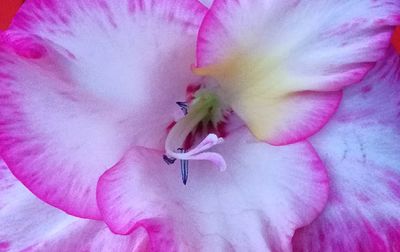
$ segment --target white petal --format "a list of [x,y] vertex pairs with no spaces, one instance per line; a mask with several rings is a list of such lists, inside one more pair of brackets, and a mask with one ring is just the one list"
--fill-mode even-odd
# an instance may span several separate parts
[[294,239],[294,245],[297,251],[396,251],[400,249],[400,131],[400,57],[392,50],[388,59],[380,62],[362,83],[346,90],[342,104],[338,112],[328,125],[319,133],[312,138],[312,142],[326,164],[331,178],[331,190],[328,204],[322,215],[311,225],[298,231]]
[[182,183],[178,166],[169,167],[163,163],[161,153],[138,148],[133,149],[125,158],[101,177],[98,187],[98,203],[106,222],[114,232],[125,234],[140,226],[145,227],[149,232],[152,242],[152,248],[156,251],[180,250],[185,251],[210,251],[238,250],[267,251],[288,250],[291,246],[290,241],[294,230],[311,222],[324,207],[328,188],[328,183],[324,167],[310,144],[305,142],[283,147],[274,147],[255,140],[245,128],[231,134],[224,143],[214,149],[227,160],[227,170],[223,172],[216,171],[210,163],[191,161],[189,165],[189,177],[186,187]]

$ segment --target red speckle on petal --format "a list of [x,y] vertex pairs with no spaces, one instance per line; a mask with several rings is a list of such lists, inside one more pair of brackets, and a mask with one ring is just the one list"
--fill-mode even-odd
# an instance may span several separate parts
[[176,123],[174,120],[173,122],[172,122],[168,125],[166,129],[168,133],[170,130],[171,130]]
[[188,102],[189,102],[194,99],[194,94],[199,90],[201,86],[198,84],[191,84],[187,86],[186,91],[186,98]]
[[47,51],[44,45],[43,45],[39,42],[33,42],[31,38],[19,38],[14,40],[13,39],[13,43],[10,43],[16,53],[21,56],[27,58],[33,59],[37,59],[43,57],[47,52]]
[[372,89],[372,87],[370,86],[365,86],[360,90],[364,93],[367,93],[371,91]]
[[392,39],[392,43],[395,48],[400,55],[400,26],[398,27],[397,27],[393,35]]
[[226,123],[227,122],[219,122],[217,125],[217,130],[216,134],[220,137],[226,138],[225,137],[227,136]]

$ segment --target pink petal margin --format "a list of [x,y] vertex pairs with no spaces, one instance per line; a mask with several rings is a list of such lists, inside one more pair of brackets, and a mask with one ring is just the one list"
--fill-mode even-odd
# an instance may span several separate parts
[[280,147],[275,147],[255,140],[244,127],[229,135],[224,143],[215,147],[215,151],[223,155],[227,163],[227,170],[223,172],[216,171],[210,163],[191,161],[189,165],[189,179],[186,187],[182,184],[178,166],[167,167],[162,160],[161,153],[142,148],[134,148],[116,165],[102,175],[99,181],[97,194],[98,204],[106,222],[112,231],[121,234],[128,234],[139,227],[143,227],[149,232],[152,250],[157,251],[224,251],[228,250],[275,251],[286,251],[291,249],[291,238],[295,230],[312,222],[322,210],[326,203],[328,191],[328,181],[325,168],[311,145],[306,142]]
[[148,241],[149,243],[147,232],[141,228],[129,235],[117,235],[111,232],[105,224],[99,221],[82,219],[70,216],[59,210],[43,202],[37,198],[15,178],[0,159],[0,252],[11,252],[15,251],[32,252],[48,251],[67,252],[103,252],[116,251],[120,252],[137,251],[147,251]]
[[327,206],[321,215],[310,225],[296,231],[293,241],[294,250],[308,252],[331,251],[352,252],[356,251],[371,252],[400,251],[400,118],[400,56],[391,48],[386,59],[378,62],[376,66],[361,83],[345,90],[343,102],[337,113],[323,130],[314,136],[311,140],[326,164],[331,178],[331,189]]
[[[214,0],[200,27],[197,43],[197,67],[207,67],[224,63],[237,53],[247,55],[256,61],[250,61],[254,66],[250,69],[259,69],[274,76],[285,76],[282,80],[277,77],[266,80],[262,89],[257,85],[257,92],[267,92],[271,89],[282,87],[299,96],[301,92],[339,91],[349,85],[360,82],[377,61],[383,58],[390,43],[391,35],[396,25],[400,25],[400,4],[398,0],[376,1],[365,0],[355,1],[350,0],[334,1],[291,0],[287,1],[273,0],[240,0],[234,1]],[[306,98],[301,104],[297,104],[295,99],[284,99],[281,105],[277,96],[271,103],[272,109],[267,106],[263,97],[264,104],[253,102],[254,96],[244,97],[238,91],[240,97],[233,97],[232,109],[249,125],[255,124],[255,119],[248,115],[255,111],[261,106],[266,109],[255,118],[266,118],[265,129],[269,126],[276,130],[268,130],[262,138],[270,144],[281,145],[303,140],[318,132],[327,121],[320,118],[330,118],[336,110],[328,109],[316,115],[315,111],[305,109],[315,104],[307,104]],[[230,85],[243,86],[243,90],[252,88],[246,81],[250,71],[240,72],[243,59],[239,58],[235,73],[230,73],[224,85],[228,91]],[[279,111],[287,104],[296,104],[281,112],[279,117],[269,119],[272,111]],[[270,69],[259,62],[258,58],[277,64],[276,68]],[[326,101],[321,101],[318,107],[329,107],[332,103],[329,96]],[[273,69],[280,69],[276,75]],[[230,77],[236,73],[238,77]],[[255,106],[251,109],[246,109],[250,106]],[[294,113],[284,113],[290,110]],[[299,119],[292,114],[298,115]]]
[[0,153],[14,175],[38,197],[48,203],[72,215],[85,218],[102,219],[96,201],[96,184],[101,174],[116,163],[131,146],[138,145],[162,150],[167,132],[166,128],[173,119],[173,113],[178,110],[175,102],[184,99],[186,85],[197,79],[189,69],[195,58],[194,46],[199,25],[207,9],[195,0],[120,0],[67,1],[55,0],[27,0],[21,8],[9,29],[0,35]]

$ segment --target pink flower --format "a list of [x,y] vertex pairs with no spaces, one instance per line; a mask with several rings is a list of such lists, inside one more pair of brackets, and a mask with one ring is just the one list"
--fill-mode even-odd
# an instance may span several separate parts
[[[314,1],[216,0],[209,9],[194,0],[106,0],[86,1],[28,0],[18,13],[11,28],[0,35],[0,154],[16,179],[5,169],[0,170],[0,227],[0,250],[65,251],[250,251],[351,251],[360,250],[381,251],[400,247],[398,201],[400,197],[399,144],[399,56],[387,49],[394,26],[400,23],[400,3],[396,1]],[[363,79],[378,60],[377,66]],[[344,98],[338,110],[344,88]],[[40,199],[33,197],[25,187]]]

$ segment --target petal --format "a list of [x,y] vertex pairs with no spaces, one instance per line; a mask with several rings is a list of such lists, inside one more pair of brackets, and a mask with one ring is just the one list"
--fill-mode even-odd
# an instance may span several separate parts
[[190,65],[194,60],[194,47],[197,28],[206,8],[196,1],[130,1],[116,2],[111,0],[86,2],[76,1],[30,0],[25,3],[15,18],[12,28],[1,35],[0,54],[0,153],[16,177],[41,199],[75,216],[100,219],[95,197],[95,186],[100,175],[119,160],[131,144],[163,149],[167,126],[174,119],[173,114],[178,109],[175,102],[184,99],[186,85],[196,78],[190,73]]
[[[76,69],[71,73],[80,86],[100,97],[111,102],[141,109],[147,108],[142,104],[158,103],[166,105],[165,91],[174,89],[184,97],[185,85],[192,80],[196,80],[190,72],[190,65],[194,60],[194,46],[199,24],[207,9],[195,0],[186,0],[182,1],[172,0],[151,1],[147,0],[123,0],[117,4],[110,0],[98,0],[87,2],[76,0],[66,3],[55,0],[29,0],[24,5],[16,17],[10,30],[6,33],[12,37],[23,34],[30,37],[34,35],[49,41],[63,48],[67,56],[72,59]],[[157,93],[155,98],[153,92]]]
[[42,243],[32,247],[34,251],[46,251],[69,252],[73,251],[84,252],[88,251],[93,252],[107,252],[112,251],[125,252],[148,251],[149,238],[147,232],[142,228],[136,229],[131,235],[119,235],[112,233],[104,223],[89,221],[91,223],[86,223],[82,220],[75,220],[75,222],[67,226],[63,230],[59,232],[51,238]]
[[[99,218],[94,191],[99,176],[120,158],[129,145],[129,127],[120,122],[121,117],[104,104],[91,100],[87,95],[80,95],[69,87],[61,79],[60,75],[45,71],[41,71],[33,64],[27,64],[19,59],[4,56],[0,59],[1,73],[4,77],[0,81],[0,153],[16,177],[41,199],[74,215],[92,218]],[[8,60],[12,60],[13,64],[4,64]]]
[[[39,38],[49,44],[57,53],[62,63],[58,64],[65,72],[63,77],[68,79],[69,85],[74,85],[93,96],[120,108],[131,114],[129,123],[136,125],[135,136],[140,145],[162,149],[167,126],[174,120],[174,113],[179,110],[174,102],[185,100],[187,85],[200,79],[192,74],[190,66],[195,60],[195,42],[200,23],[206,11],[205,7],[196,0],[163,0],[159,1],[143,0],[124,0],[117,3],[111,0],[96,0],[88,2],[73,0],[66,3],[55,0],[30,0],[25,2],[15,19],[10,29],[3,35],[18,54],[37,58],[42,56],[41,48],[34,39]],[[46,70],[50,65],[45,65]]]
[[[293,100],[287,101],[287,96],[297,92],[310,91],[338,91],[346,86],[360,81],[375,62],[384,56],[385,50],[389,44],[393,26],[400,23],[400,5],[398,1],[371,1],[367,0],[357,1],[346,0],[342,1],[287,1],[241,0],[235,1],[215,0],[212,5],[201,26],[198,38],[197,51],[197,66],[196,73],[216,78],[235,112],[243,119],[256,137],[270,143],[281,144],[299,141],[315,133],[325,124],[325,120],[307,117],[308,113],[300,120],[291,118],[292,114],[280,110],[281,104],[297,104]],[[296,132],[289,136],[284,136],[285,142],[276,142],[273,140],[286,133],[286,127],[278,128],[289,121],[296,127],[306,123],[312,118],[310,130]],[[317,106],[330,107],[332,97],[328,95],[326,100],[321,100]],[[322,113],[322,117],[329,118],[332,113],[330,108]],[[290,112],[299,110],[296,105],[290,107]]]
[[13,177],[2,161],[0,163],[0,251],[52,251],[65,252],[76,251],[80,252],[87,251],[144,251],[133,249],[145,248],[148,241],[147,234],[143,229],[139,229],[128,236],[124,236],[113,234],[104,223],[98,221],[81,219],[67,215],[61,211],[46,204],[35,197],[17,180]]
[[215,148],[218,153],[222,154],[227,162],[228,167],[225,172],[217,172],[209,163],[192,161],[189,165],[189,180],[186,186],[181,184],[178,167],[168,167],[162,162],[161,153],[141,148],[133,148],[122,161],[102,175],[98,185],[98,202],[105,221],[115,233],[127,234],[139,226],[143,226],[148,230],[154,251],[182,250],[187,251],[219,251],[230,250],[243,251],[247,250],[258,251],[287,251],[290,247],[290,240],[294,230],[311,222],[323,208],[327,194],[328,183],[325,169],[309,143],[305,142],[283,147],[275,147],[256,141],[245,128],[230,135],[224,143]]
[[309,226],[297,231],[294,240],[295,251],[400,251],[400,245],[400,155],[400,58],[392,49],[389,58],[378,63],[362,83],[345,90],[343,102],[338,112],[324,129],[312,138],[312,142],[329,168],[332,186],[328,205],[320,217]]
[[315,133],[315,131],[321,129],[329,120],[336,111],[341,100],[342,95],[341,91],[331,92],[309,92],[303,92],[293,93],[276,101],[272,101],[262,110],[257,109],[266,106],[266,101],[260,97],[254,96],[251,103],[247,104],[236,111],[239,117],[244,118],[245,121],[262,122],[262,124],[251,124],[255,126],[251,130],[255,135],[273,145],[282,145],[289,144],[295,141],[305,140],[309,136]]

